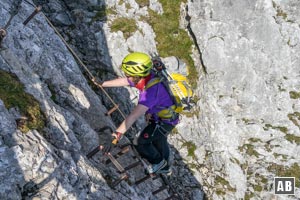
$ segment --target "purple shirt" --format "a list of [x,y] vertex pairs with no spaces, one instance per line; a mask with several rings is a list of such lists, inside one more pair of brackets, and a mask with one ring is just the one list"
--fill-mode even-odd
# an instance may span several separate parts
[[[138,104],[144,105],[145,106],[149,108],[146,113],[150,113],[154,119],[154,120],[158,120],[159,118],[156,113],[170,106],[174,105],[173,101],[163,83],[157,83],[146,90],[140,91]],[[179,120],[180,119],[177,119],[172,121],[168,120],[159,120],[166,123],[174,125],[178,124]],[[132,85],[132,82],[131,84],[129,80],[130,85]]]

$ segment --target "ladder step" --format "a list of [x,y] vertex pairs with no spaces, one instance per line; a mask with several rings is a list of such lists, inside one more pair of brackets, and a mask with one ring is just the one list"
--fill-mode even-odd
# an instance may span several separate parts
[[152,177],[149,175],[146,176],[136,181],[135,184],[137,185],[145,181],[150,178]]
[[134,163],[133,163],[128,166],[124,168],[125,170],[126,171],[137,166],[141,165],[141,163],[142,162],[138,161]]
[[128,179],[128,175],[125,173],[123,173],[119,179],[112,183],[111,187],[114,188],[122,181],[126,179]]
[[169,188],[165,185],[162,185],[159,189],[152,192],[153,195],[155,195],[160,192],[166,189],[167,189]]
[[[111,183],[111,187],[114,188],[122,181],[129,178],[129,175],[125,172],[131,169],[140,165],[144,167],[146,167],[145,165],[135,150],[131,145],[126,144],[118,147],[122,149],[119,152],[113,155],[111,153],[107,154],[108,159],[104,162],[107,164],[111,162],[118,170],[121,174],[120,178]],[[149,174],[142,178],[141,178],[133,184],[138,185],[143,182],[151,178],[152,180],[161,179],[162,181],[162,185],[156,190],[151,193],[155,195],[159,193],[164,190],[168,190],[166,191],[171,195],[164,200],[177,199],[182,199],[177,193],[172,186],[168,185],[170,184],[167,178],[160,174],[160,175],[153,174]],[[124,168],[116,159],[129,152],[132,148],[134,155],[130,156],[136,161],[134,163],[130,164]],[[87,158],[89,159],[93,156],[98,152],[100,151],[100,146],[96,147],[92,151],[87,154]],[[137,161],[134,159],[138,159],[138,161]]]
[[169,197],[164,200],[178,199],[177,195],[174,194]]
[[95,155],[96,153],[100,151],[100,146],[99,146],[95,148],[90,152],[86,155],[88,159],[89,159]]
[[[125,146],[122,150],[121,148],[121,151],[114,155],[112,156],[117,159],[118,158],[128,152],[129,152],[130,149],[129,146]],[[105,164],[108,164],[112,161],[108,159],[108,160],[105,161]]]

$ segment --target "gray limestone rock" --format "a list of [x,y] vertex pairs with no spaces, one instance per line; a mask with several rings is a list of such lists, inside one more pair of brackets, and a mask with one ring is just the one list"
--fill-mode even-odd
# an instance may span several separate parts
[[[0,195],[0,199],[30,199],[38,196],[44,199],[163,199],[165,194],[155,197],[150,193],[159,182],[137,187],[130,186],[127,182],[122,182],[115,191],[109,188],[107,175],[118,176],[114,167],[107,168],[102,162],[100,153],[92,160],[87,160],[85,155],[103,140],[104,136],[95,130],[105,126],[116,127],[123,119],[119,114],[105,115],[106,111],[113,106],[102,90],[92,88],[86,74],[86,68],[101,81],[123,75],[119,67],[124,56],[133,51],[140,51],[151,54],[157,54],[155,30],[142,18],[149,17],[149,11],[160,14],[164,12],[163,4],[156,0],[151,0],[146,3],[134,0],[126,1],[69,1],[55,0],[47,2],[35,0],[34,3],[43,5],[43,12],[38,14],[25,26],[21,23],[35,10],[27,1],[3,0],[0,3],[0,27],[4,27],[9,20],[11,14],[15,14],[6,30],[7,34],[2,40],[0,54],[0,69],[16,75],[24,86],[24,90],[38,101],[45,116],[45,127],[41,130],[33,130],[23,133],[17,128],[16,117],[21,114],[16,107],[7,109],[1,99],[0,104]],[[235,1],[195,0],[181,4],[180,27],[187,30],[194,41],[194,51],[191,56],[194,60],[199,76],[195,93],[199,98],[194,110],[182,118],[174,133],[169,138],[171,146],[173,175],[170,180],[185,199],[204,199],[203,190],[209,199],[300,199],[300,192],[298,187],[294,196],[273,196],[273,178],[278,175],[283,176],[293,174],[297,179],[300,163],[300,116],[300,78],[299,33],[300,2],[293,0],[281,1],[277,0]],[[136,103],[137,94],[135,89],[122,88],[105,90],[114,99],[125,114],[129,113]],[[111,28],[112,20],[120,17],[135,19],[138,29],[126,39],[121,31],[113,32]],[[87,65],[81,66],[56,31],[60,33],[76,54]],[[177,68],[178,60],[171,55],[163,59],[167,66]],[[135,135],[144,125],[142,118],[129,133]],[[46,17],[55,25],[56,30],[47,23]],[[133,181],[136,179],[135,175],[129,179]],[[128,164],[128,156],[123,161]]]

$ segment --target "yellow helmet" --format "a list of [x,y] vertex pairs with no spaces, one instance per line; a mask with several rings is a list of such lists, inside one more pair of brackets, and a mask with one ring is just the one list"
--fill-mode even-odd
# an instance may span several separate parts
[[121,68],[125,73],[126,74],[130,76],[135,76],[144,77],[150,74],[150,73],[152,66],[152,61],[150,56],[144,53],[136,52],[128,54],[124,59],[123,59]]

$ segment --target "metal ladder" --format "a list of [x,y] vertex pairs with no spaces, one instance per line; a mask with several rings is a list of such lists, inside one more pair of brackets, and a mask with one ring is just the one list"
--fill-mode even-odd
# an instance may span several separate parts
[[[133,145],[130,143],[126,143],[128,144],[118,145],[117,147],[119,151],[113,154],[109,153],[104,155],[109,159],[103,162],[107,165],[107,164],[112,163],[117,170],[119,174],[119,178],[111,183],[110,185],[113,189],[120,183],[124,180],[128,180],[130,176],[128,171],[137,168],[142,166],[145,171],[147,164],[140,156]],[[139,178],[130,184],[137,186],[142,183],[144,183],[148,180],[153,181],[157,180],[161,183],[159,187],[153,191],[152,190],[152,195],[156,195],[164,191],[167,191],[168,197],[164,200],[177,199],[182,199],[176,190],[170,183],[166,175],[161,174],[155,175],[157,174],[144,174],[144,177]],[[130,154],[130,158],[132,159],[132,163],[125,167],[122,165],[118,159],[125,154],[127,155]],[[97,153],[100,151],[100,146],[98,146],[86,155],[89,160]]]

